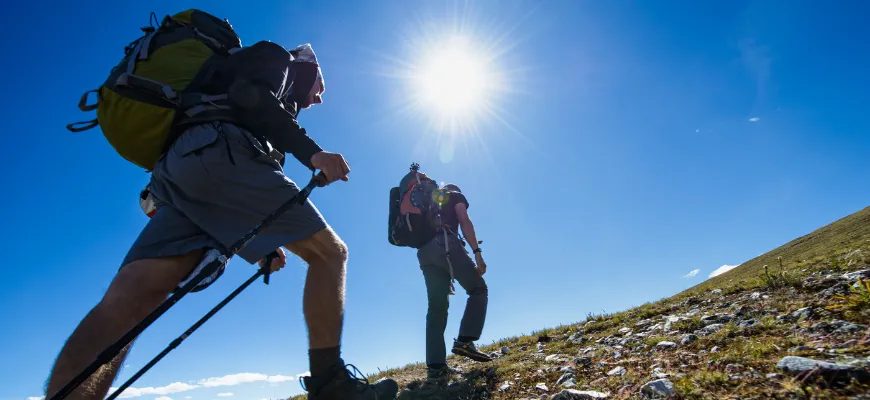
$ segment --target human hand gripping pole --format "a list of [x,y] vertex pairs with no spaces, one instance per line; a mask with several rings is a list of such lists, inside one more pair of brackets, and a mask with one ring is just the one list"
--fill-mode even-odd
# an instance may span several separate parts
[[[199,274],[176,291],[141,321],[118,340],[98,355],[96,359],[74,378],[47,400],[62,400],[67,396],[104,364],[108,363],[141,333],[202,281],[216,271],[219,266],[236,254],[255,237],[275,221],[292,206],[304,204],[314,188],[326,186],[328,182],[324,172],[314,175],[308,184],[229,248],[223,251],[221,255],[202,269]],[[266,256],[264,264],[256,273],[176,339],[166,348],[109,396],[106,400],[113,400],[140,377],[176,347],[185,339],[258,278],[263,275],[264,283],[268,284],[271,271],[271,263],[277,253],[273,252]]]

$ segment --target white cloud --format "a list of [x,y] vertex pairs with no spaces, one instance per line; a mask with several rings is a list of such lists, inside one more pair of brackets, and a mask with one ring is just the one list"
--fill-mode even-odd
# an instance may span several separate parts
[[700,269],[694,269],[682,277],[686,278],[690,278],[696,276],[700,271]]
[[224,392],[222,393],[218,393],[217,396],[220,397],[229,397],[235,395],[231,392]]
[[698,133],[700,132],[700,129],[696,129],[695,132]]
[[[137,388],[129,387],[117,397],[122,398],[129,398],[150,395],[164,395],[174,393],[182,392],[198,388],[199,386],[180,382],[176,382],[162,387],[151,387]],[[112,392],[116,391],[118,388],[113,387],[109,390]]]
[[37,396],[39,397],[28,397],[27,400],[42,400],[46,397],[42,396]]
[[198,383],[205,387],[232,386],[244,383],[263,381],[271,383],[276,383],[290,381],[297,379],[292,376],[276,375],[269,375],[257,373],[240,373],[218,377],[214,377],[201,380]]
[[756,122],[760,121],[761,118],[757,117],[756,117],[749,118],[749,121],[752,122]]
[[710,273],[708,277],[711,278],[722,274],[735,268],[739,266],[740,265],[728,265],[726,264],[716,269]]
[[[295,380],[304,375],[311,375],[307,372],[296,376],[274,375],[269,375],[257,373],[242,373],[202,379],[188,383],[177,382],[161,387],[128,388],[117,397],[120,398],[131,398],[151,395],[164,396],[168,394],[183,392],[198,388],[207,387],[232,386],[252,382],[267,382],[274,385],[280,383]],[[30,397],[26,400],[44,400],[44,397]],[[173,399],[160,397],[154,400],[171,400]],[[109,390],[113,392],[119,388],[113,387]],[[192,396],[185,396],[184,399],[192,399]]]
[[173,400],[173,399],[167,396],[161,396],[159,397],[158,397],[154,400]]

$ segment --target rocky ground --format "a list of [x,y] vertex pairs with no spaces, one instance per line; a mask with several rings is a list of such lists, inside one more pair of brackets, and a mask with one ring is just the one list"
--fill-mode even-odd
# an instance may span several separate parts
[[859,278],[870,279],[870,251],[845,253],[835,271],[826,263],[807,267],[788,275],[763,275],[755,282],[723,289],[712,289],[694,295],[678,296],[613,315],[593,316],[583,322],[506,340],[483,348],[497,358],[493,363],[481,364],[464,359],[451,359],[451,366],[459,372],[448,387],[435,390],[422,388],[425,366],[415,365],[384,373],[377,377],[390,376],[403,386],[400,399],[615,399],[670,398],[696,399],[827,398],[870,399],[870,291],[859,290]]
[[691,399],[870,399],[870,216],[869,207],[748,261],[739,267],[670,298],[611,315],[589,316],[585,321],[504,340],[480,348],[496,357],[493,362],[483,364],[450,356],[449,363],[457,372],[448,386],[434,389],[422,385],[427,372],[421,363],[386,371],[368,379],[393,378],[400,383],[402,400],[443,399],[469,400],[476,399],[639,399],[658,398]]

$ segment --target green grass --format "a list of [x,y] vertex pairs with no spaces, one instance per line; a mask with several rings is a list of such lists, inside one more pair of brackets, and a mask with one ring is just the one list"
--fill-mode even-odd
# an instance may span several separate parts
[[[581,349],[592,346],[595,350],[585,355],[593,360],[592,365],[577,368],[577,389],[603,391],[616,399],[637,397],[641,386],[652,379],[649,372],[655,367],[665,368],[672,375],[671,379],[681,399],[740,398],[845,398],[870,391],[870,386],[852,383],[842,386],[832,386],[821,380],[800,381],[793,378],[767,379],[764,374],[776,372],[775,363],[794,346],[811,344],[812,339],[794,328],[809,326],[813,321],[778,321],[776,315],[790,313],[802,307],[813,307],[828,320],[836,318],[858,323],[870,323],[870,283],[843,297],[829,299],[820,297],[812,288],[804,287],[805,278],[814,271],[826,270],[838,272],[851,271],[870,265],[870,206],[746,262],[739,267],[673,296],[617,313],[589,314],[584,322],[567,324],[501,340],[480,348],[488,353],[508,345],[511,353],[488,364],[473,364],[452,356],[448,358],[451,365],[461,367],[467,374],[448,396],[425,397],[412,390],[400,396],[400,400],[456,398],[467,399],[505,399],[540,398],[542,394],[534,388],[539,383],[546,383],[550,389],[548,397],[562,390],[555,383],[562,373],[557,370],[560,365],[546,362],[544,357],[553,353],[572,361]],[[740,303],[749,313],[763,309],[774,313],[769,315],[753,315],[756,323],[748,328],[729,322],[720,330],[674,350],[649,353],[658,342],[665,340],[680,343],[680,337],[706,326],[699,317],[706,313],[731,313],[736,306],[712,309],[705,301]],[[654,323],[664,323],[664,315],[681,315],[693,308],[700,308],[702,313],[686,320],[672,323],[670,328],[678,335],[666,335],[661,331],[625,346],[619,359],[613,357],[612,350],[595,342],[606,337],[624,337],[617,331],[624,326],[638,332],[637,322],[648,319]],[[381,372],[368,378],[373,381],[383,377],[394,378],[403,387],[415,387],[425,375],[425,365],[418,363]],[[733,380],[724,370],[728,364],[742,364],[749,375]],[[854,354],[864,357],[870,356],[870,345],[860,344],[848,349]],[[620,364],[629,371],[625,376],[606,376],[606,372]],[[579,344],[565,340],[574,332],[580,332],[589,341]],[[747,301],[745,296],[752,291],[764,292],[770,298]],[[547,337],[544,354],[538,354],[536,346],[541,337]],[[506,381],[512,381],[511,388],[503,393],[497,390]],[[797,355],[820,357],[818,352],[811,350]],[[645,350],[631,351],[639,344],[649,345]],[[723,289],[721,294],[711,294],[713,288]],[[708,351],[715,346],[720,349],[715,353]],[[862,254],[854,255],[854,250],[863,250]]]

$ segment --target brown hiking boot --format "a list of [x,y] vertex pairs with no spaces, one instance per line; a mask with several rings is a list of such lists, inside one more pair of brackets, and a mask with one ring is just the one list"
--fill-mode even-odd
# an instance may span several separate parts
[[398,392],[398,384],[390,379],[383,379],[371,384],[355,366],[341,363],[334,367],[327,377],[303,377],[301,381],[302,386],[308,393],[308,400],[394,400]]
[[452,353],[470,358],[473,360],[481,362],[489,362],[493,359],[488,355],[478,350],[475,346],[473,342],[462,342],[454,339],[454,345],[452,349]]

